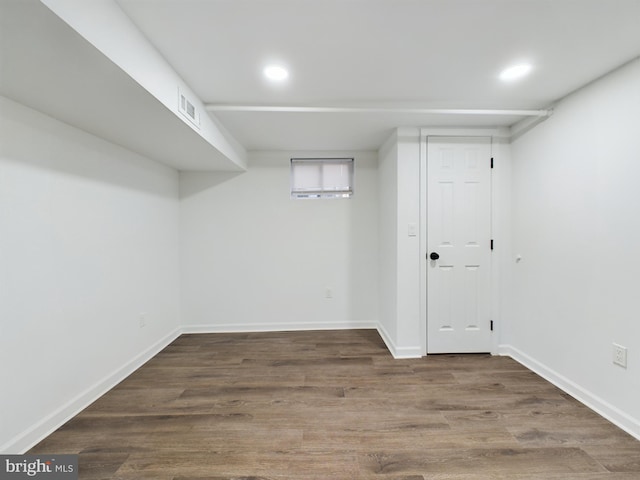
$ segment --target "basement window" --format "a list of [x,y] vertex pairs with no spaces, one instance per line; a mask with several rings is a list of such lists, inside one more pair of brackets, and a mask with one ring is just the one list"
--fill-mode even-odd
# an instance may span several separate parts
[[291,158],[291,199],[300,199],[337,198],[350,198],[353,194],[354,158]]

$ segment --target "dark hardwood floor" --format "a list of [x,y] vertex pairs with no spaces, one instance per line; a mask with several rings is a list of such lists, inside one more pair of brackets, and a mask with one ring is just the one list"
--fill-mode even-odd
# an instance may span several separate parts
[[411,360],[393,360],[375,330],[183,335],[128,378],[32,449],[29,453],[79,453],[80,479],[233,480],[263,479],[526,480],[640,480],[640,443],[510,358],[482,355],[447,355]]

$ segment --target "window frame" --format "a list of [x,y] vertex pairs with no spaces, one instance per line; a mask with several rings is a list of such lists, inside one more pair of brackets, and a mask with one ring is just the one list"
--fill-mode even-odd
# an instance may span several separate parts
[[[355,172],[355,157],[294,157],[290,159],[290,198],[295,200],[318,199],[337,199],[341,198],[346,199],[352,198],[354,194]],[[306,190],[296,186],[296,175],[295,173],[296,165],[318,165],[320,169],[318,177],[321,186],[317,189],[313,190],[309,189]],[[324,165],[342,165],[347,167],[347,173],[348,185],[347,189],[331,188],[324,184]]]

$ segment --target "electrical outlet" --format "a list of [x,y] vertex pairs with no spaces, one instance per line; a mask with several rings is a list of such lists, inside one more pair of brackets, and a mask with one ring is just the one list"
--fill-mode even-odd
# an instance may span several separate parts
[[613,363],[625,368],[627,367],[627,348],[620,345],[613,343]]
[[139,316],[139,326],[140,328],[144,328],[146,325],[147,314],[145,313],[140,313]]

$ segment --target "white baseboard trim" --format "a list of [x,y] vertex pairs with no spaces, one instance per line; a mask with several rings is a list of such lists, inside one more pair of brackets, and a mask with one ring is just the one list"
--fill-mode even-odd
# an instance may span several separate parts
[[109,375],[94,384],[46,417],[0,447],[0,452],[11,454],[22,454],[34,446],[119,383],[158,353],[178,337],[181,333],[181,328],[176,329],[155,343]]
[[632,417],[606,401],[560,374],[516,348],[510,345],[502,345],[498,347],[498,355],[509,356],[573,397],[577,400],[637,439],[640,440],[640,420]]
[[422,358],[422,351],[420,346],[406,347],[397,347],[382,324],[378,324],[377,329],[380,335],[394,359]]
[[200,324],[184,325],[181,332],[185,334],[208,333],[234,333],[257,332],[274,332],[297,331],[326,330],[368,329],[376,329],[378,325],[377,322],[369,321],[348,321],[346,322],[322,322],[290,323],[268,323],[260,324],[256,323],[238,324]]

